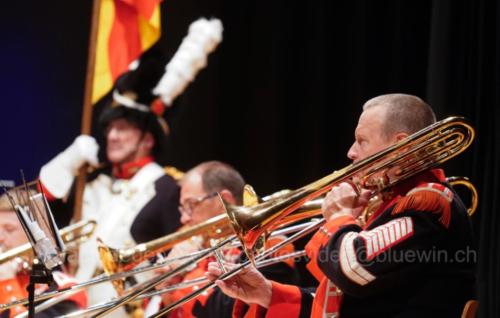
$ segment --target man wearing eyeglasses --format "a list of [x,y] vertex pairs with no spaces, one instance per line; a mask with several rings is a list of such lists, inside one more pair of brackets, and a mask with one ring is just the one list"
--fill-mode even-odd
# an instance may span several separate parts
[[[183,225],[192,226],[200,223],[222,213],[224,210],[219,200],[213,200],[217,196],[218,192],[214,191],[207,194],[204,194],[202,170],[201,174],[197,173],[187,176],[182,183],[181,188],[181,193],[179,210],[181,214],[181,218],[180,220]],[[225,189],[220,190],[220,194],[226,202],[233,204],[241,205],[241,200],[242,194],[235,183],[235,187],[233,190]],[[211,164],[215,165],[217,163],[213,162],[206,165]],[[235,196],[234,192],[232,191],[237,191]]]
[[[224,208],[221,202],[217,198],[217,193],[228,203],[242,206],[243,196],[243,190],[245,182],[241,175],[232,167],[219,161],[209,161],[201,164],[187,172],[180,183],[181,187],[179,211],[181,215],[180,220],[183,225],[187,227],[193,226],[201,223],[224,212]],[[170,313],[169,317],[231,317],[232,312],[233,300],[223,294],[218,290],[201,295]],[[262,271],[265,276],[283,282],[298,281],[297,273],[294,269],[293,260],[269,266]],[[169,252],[168,259],[193,253],[210,245],[203,237],[197,236],[178,244]],[[204,276],[209,262],[215,258],[208,258],[193,266],[192,270],[186,274],[176,277],[161,285],[158,289]],[[202,285],[182,289],[171,293],[163,293],[161,302],[166,305],[178,300],[196,290]],[[239,249],[231,248],[222,252],[225,257],[233,262],[239,259],[241,253]],[[151,300],[146,310],[145,317],[159,309],[155,303],[160,299],[156,298]],[[172,269],[175,265],[157,271],[163,273]],[[288,252],[293,251],[293,246],[286,246]]]

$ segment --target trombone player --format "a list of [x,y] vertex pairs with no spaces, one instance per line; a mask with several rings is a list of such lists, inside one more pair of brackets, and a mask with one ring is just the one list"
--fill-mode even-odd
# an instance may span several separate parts
[[[263,277],[254,267],[248,267],[235,276],[224,281],[216,280],[222,273],[216,263],[209,264],[207,278],[214,280],[224,293],[239,300],[234,307],[234,316],[304,317],[459,317],[466,302],[474,296],[475,279],[474,272],[475,252],[472,248],[472,231],[466,209],[457,194],[445,182],[444,172],[440,169],[432,169],[420,173],[382,192],[378,201],[370,200],[371,193],[358,188],[350,183],[344,183],[332,188],[325,198],[322,208],[326,223],[312,238],[305,248],[311,260],[307,267],[320,283],[314,292],[296,286],[276,283]],[[355,140],[347,155],[353,162],[357,162],[386,148],[435,122],[435,116],[430,106],[416,96],[401,94],[389,94],[376,97],[366,102],[355,131]],[[357,219],[366,207],[370,216],[363,225]]]
[[[179,206],[181,223],[186,226],[195,226],[223,213],[224,209],[221,203],[217,198],[217,192],[229,203],[242,205],[245,182],[241,174],[228,164],[218,161],[208,161],[200,164],[188,171],[180,182],[181,189]],[[177,317],[230,317],[233,303],[232,299],[222,294],[218,289],[209,293],[205,293],[177,308],[168,315],[172,318]],[[206,235],[193,237],[174,246],[166,258],[172,258],[196,252],[209,245],[210,233],[206,233]],[[292,261],[286,262],[284,261],[262,269],[265,276],[281,281],[298,281],[298,277]],[[159,288],[165,287],[171,284],[188,281],[204,276],[209,261],[206,259],[201,261],[188,272],[180,277],[175,277]],[[162,295],[162,301],[165,306],[178,300],[201,286],[193,286]],[[228,248],[222,255],[225,259],[234,260],[239,259],[241,252],[236,248]],[[267,246],[278,243],[284,238],[276,237],[267,242]],[[285,247],[283,252],[293,252],[293,246],[290,244]],[[173,269],[169,267],[158,272],[164,272]],[[146,315],[152,307],[147,306]],[[153,306],[155,301],[150,302]]]

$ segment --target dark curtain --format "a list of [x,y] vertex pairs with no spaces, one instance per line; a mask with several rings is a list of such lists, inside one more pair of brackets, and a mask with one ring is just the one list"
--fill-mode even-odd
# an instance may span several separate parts
[[499,258],[500,236],[496,229],[500,224],[498,215],[499,143],[500,137],[498,101],[499,73],[499,9],[495,1],[320,1],[302,2],[280,1],[216,1],[209,5],[202,1],[170,1],[165,4],[167,15],[164,48],[170,55],[175,51],[190,22],[200,16],[216,16],[222,20],[225,27],[223,43],[209,59],[209,66],[178,101],[179,115],[174,120],[174,134],[168,159],[186,169],[203,160],[220,159],[234,164],[260,193],[267,194],[279,189],[299,187],[347,164],[346,152],[353,139],[353,131],[363,102],[376,95],[393,92],[401,92],[419,95],[433,106],[439,119],[455,114],[468,118],[477,129],[477,138],[470,150],[445,165],[448,174],[469,176],[479,190],[480,204],[474,219],[478,248],[478,295],[481,317],[499,317]]
[[474,147],[466,155],[453,162],[454,171],[470,176],[478,188],[480,196],[480,203],[478,211],[474,217],[479,250],[477,273],[478,277],[478,294],[480,303],[479,312],[481,317],[498,317],[500,313],[499,299],[500,273],[500,237],[498,229],[500,219],[497,212],[500,208],[498,199],[500,171],[500,132],[499,121],[500,117],[499,80],[500,72],[499,63],[500,25],[498,19],[500,15],[500,6],[493,1],[434,1],[432,11],[427,86],[427,99],[434,107],[468,117],[477,129],[477,136]]

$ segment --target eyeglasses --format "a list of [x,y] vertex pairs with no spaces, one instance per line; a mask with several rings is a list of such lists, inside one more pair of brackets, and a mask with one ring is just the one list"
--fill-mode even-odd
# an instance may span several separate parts
[[180,212],[182,213],[190,216],[195,208],[204,201],[208,199],[212,198],[218,195],[217,191],[212,193],[198,198],[192,198],[186,199],[184,203],[178,207]]

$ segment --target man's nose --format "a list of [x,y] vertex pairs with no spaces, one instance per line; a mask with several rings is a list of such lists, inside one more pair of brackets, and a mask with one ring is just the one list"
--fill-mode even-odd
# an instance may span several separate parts
[[0,229],[0,244],[3,244],[5,241],[7,236],[6,235],[4,230],[2,229]]
[[355,161],[358,157],[358,156],[355,145],[354,143],[349,150],[347,154],[347,156],[350,160]]
[[188,224],[191,220],[191,218],[188,214],[184,213],[181,213],[181,217],[180,222],[184,225]]
[[107,139],[110,140],[116,139],[117,135],[117,130],[115,128],[111,128],[111,130],[110,128],[107,134]]

